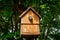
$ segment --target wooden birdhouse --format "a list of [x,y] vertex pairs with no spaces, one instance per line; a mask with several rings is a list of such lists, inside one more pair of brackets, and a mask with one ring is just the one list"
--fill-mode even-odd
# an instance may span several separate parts
[[20,35],[22,36],[26,36],[35,35],[39,35],[40,33],[39,25],[40,21],[39,23],[40,17],[40,15],[31,7],[30,7],[26,10],[19,16],[21,20],[20,29]]

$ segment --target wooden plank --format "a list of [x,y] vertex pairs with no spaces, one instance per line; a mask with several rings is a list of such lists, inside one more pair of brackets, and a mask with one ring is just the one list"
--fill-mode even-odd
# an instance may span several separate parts
[[[33,11],[29,10],[31,11],[29,11],[24,15],[25,16],[21,18],[21,23],[30,23],[33,24],[31,23],[35,24],[39,24],[39,18],[35,13],[34,15]],[[32,18],[32,23],[29,19],[30,15]]]
[[35,24],[25,23],[21,23],[21,25],[41,25],[36,23]]
[[39,33],[39,25],[21,25],[21,29],[20,32],[21,30],[21,35],[38,35]]

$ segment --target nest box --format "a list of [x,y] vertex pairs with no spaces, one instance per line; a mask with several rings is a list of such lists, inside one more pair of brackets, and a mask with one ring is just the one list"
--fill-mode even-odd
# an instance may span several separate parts
[[20,23],[21,21],[20,28],[20,35],[26,35],[24,36],[31,35],[39,35],[40,33],[39,25],[40,21],[39,23],[40,17],[40,15],[31,7],[30,7],[26,10],[19,16],[21,20]]

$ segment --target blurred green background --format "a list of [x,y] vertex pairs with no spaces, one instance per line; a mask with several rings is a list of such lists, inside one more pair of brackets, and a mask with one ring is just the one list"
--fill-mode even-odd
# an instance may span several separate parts
[[0,0],[0,40],[20,40],[20,22],[19,15],[30,6],[31,6],[41,15],[40,24],[40,34],[42,35],[39,36],[39,40],[60,40],[60,0]]

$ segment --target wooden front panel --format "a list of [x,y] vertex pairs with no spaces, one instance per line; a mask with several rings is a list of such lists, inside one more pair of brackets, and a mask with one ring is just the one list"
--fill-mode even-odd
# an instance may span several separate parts
[[38,35],[39,33],[39,25],[21,25],[21,29],[20,32],[21,30],[21,35]]
[[34,24],[39,24],[39,18],[34,12],[30,10],[30,11],[27,12],[21,19],[21,23],[29,23],[30,25],[31,22],[29,21],[29,17],[30,15],[33,19],[32,23]]
[[[21,30],[21,35],[38,35],[39,33],[39,18],[34,12],[30,10],[30,11],[27,12],[21,19],[21,27],[20,32]],[[29,16],[33,17],[32,18],[32,21],[29,20]]]

